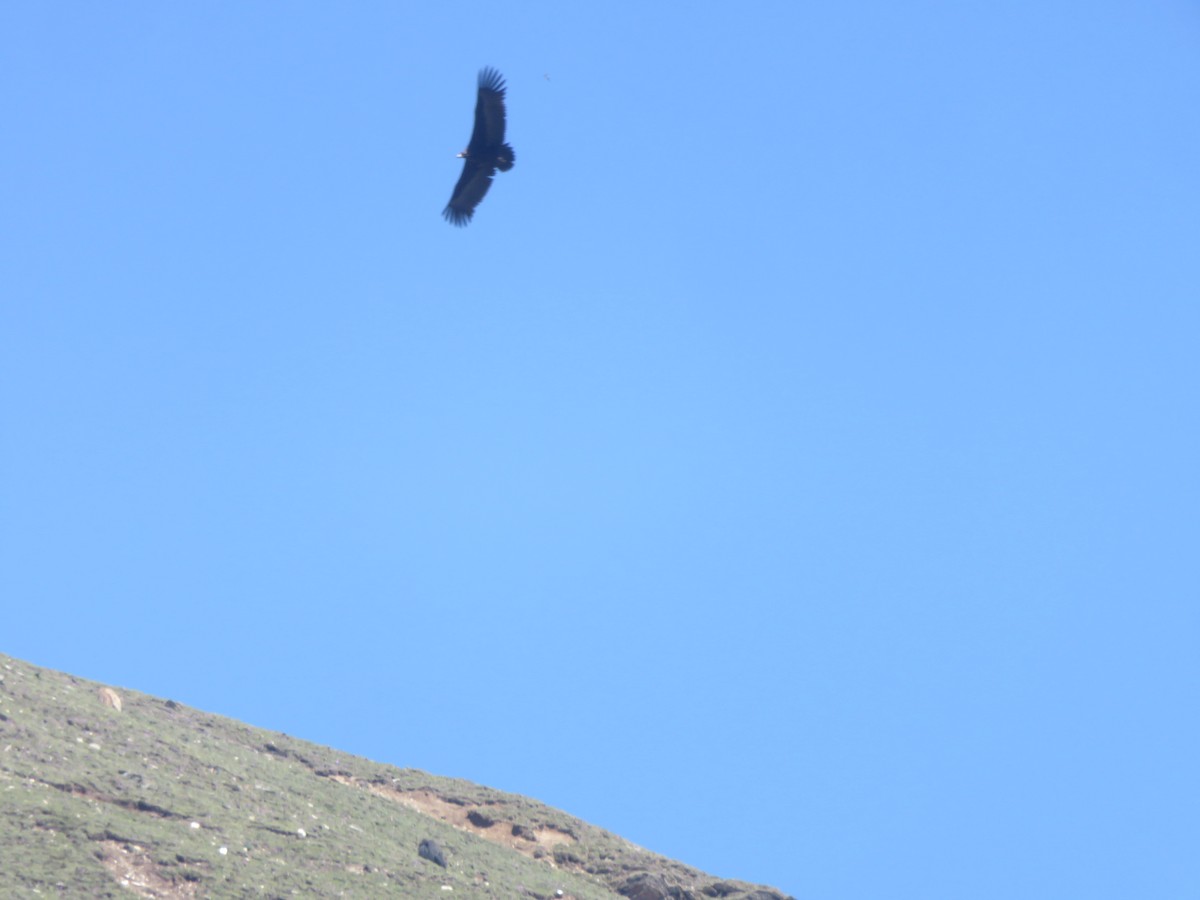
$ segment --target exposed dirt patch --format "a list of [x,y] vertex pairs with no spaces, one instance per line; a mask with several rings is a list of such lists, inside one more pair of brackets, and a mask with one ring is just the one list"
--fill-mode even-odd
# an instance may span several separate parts
[[421,813],[443,821],[453,826],[519,852],[527,856],[540,858],[556,846],[576,843],[577,839],[570,834],[549,826],[530,826],[503,818],[493,806],[453,802],[430,790],[400,790],[388,785],[365,781],[339,774],[329,776],[340,783],[369,791],[374,794],[402,804]]
[[177,882],[163,874],[146,849],[140,845],[109,840],[97,841],[97,853],[105,869],[110,873],[120,886],[142,897],[153,898],[184,898],[196,896],[197,883],[190,881]]

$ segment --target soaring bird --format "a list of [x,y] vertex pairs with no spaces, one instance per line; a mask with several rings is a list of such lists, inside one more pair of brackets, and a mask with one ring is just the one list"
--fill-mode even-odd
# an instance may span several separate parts
[[486,194],[496,171],[506,172],[512,168],[515,160],[513,148],[504,142],[506,122],[505,103],[506,83],[499,72],[487,66],[479,72],[474,127],[467,149],[457,155],[464,160],[464,169],[442,214],[453,225],[461,227],[469,223],[476,208]]

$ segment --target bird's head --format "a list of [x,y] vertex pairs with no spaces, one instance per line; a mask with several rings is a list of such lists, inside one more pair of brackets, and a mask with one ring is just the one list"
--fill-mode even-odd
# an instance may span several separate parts
[[468,158],[469,154],[468,150],[463,150],[456,155],[456,158]]

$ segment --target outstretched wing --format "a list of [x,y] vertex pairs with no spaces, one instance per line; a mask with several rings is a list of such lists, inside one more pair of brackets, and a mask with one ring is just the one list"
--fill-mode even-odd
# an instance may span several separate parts
[[455,187],[450,200],[443,212],[443,216],[454,225],[460,227],[467,225],[470,221],[475,209],[485,196],[490,186],[495,170],[492,166],[480,163],[468,157],[464,161],[464,169]]
[[504,143],[506,122],[505,101],[506,86],[502,75],[495,69],[487,67],[480,71],[479,75],[474,127],[468,149],[469,154],[477,155],[489,148],[495,148]]

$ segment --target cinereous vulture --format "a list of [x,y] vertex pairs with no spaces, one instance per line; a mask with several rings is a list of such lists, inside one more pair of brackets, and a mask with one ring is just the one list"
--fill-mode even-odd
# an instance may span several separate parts
[[467,149],[457,155],[464,160],[464,169],[442,214],[453,225],[461,227],[469,223],[476,208],[486,194],[497,170],[504,172],[514,167],[515,154],[511,146],[504,142],[506,122],[505,103],[506,82],[498,71],[489,67],[481,70],[478,77],[477,99],[473,131]]

